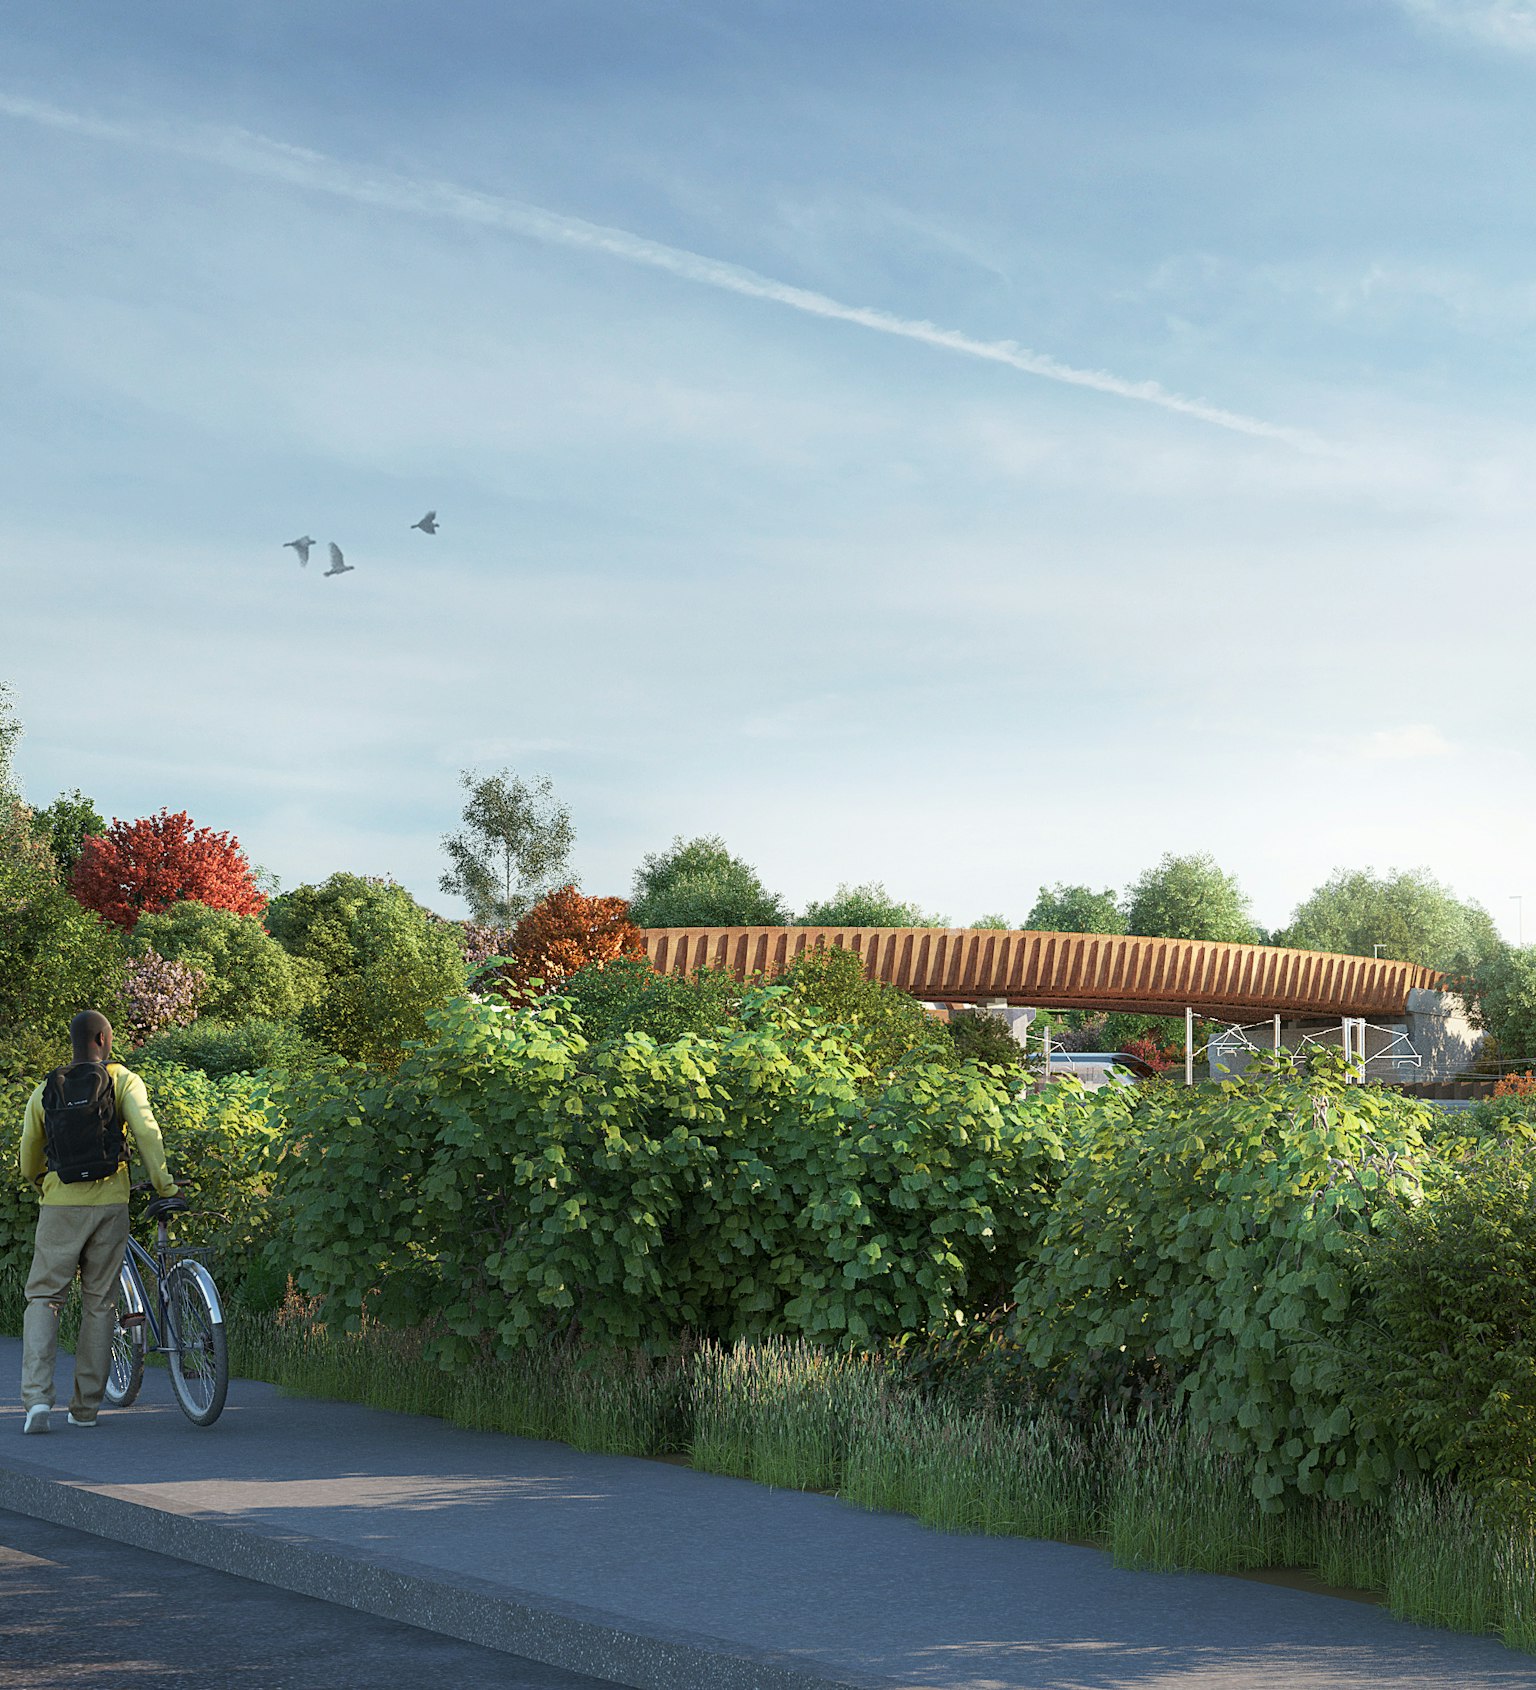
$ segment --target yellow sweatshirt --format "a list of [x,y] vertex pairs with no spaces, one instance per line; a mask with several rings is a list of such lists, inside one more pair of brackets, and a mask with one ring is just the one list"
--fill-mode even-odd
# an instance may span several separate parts
[[[27,1103],[20,1145],[20,1166],[23,1177],[40,1188],[42,1205],[83,1206],[125,1204],[129,1201],[130,1179],[126,1156],[114,1174],[102,1180],[65,1184],[46,1167],[43,1105],[44,1082],[34,1090]],[[108,1062],[118,1114],[126,1124],[135,1149],[158,1195],[174,1195],[178,1188],[168,1173],[162,1135],[153,1113],[143,1081],[119,1063]]]

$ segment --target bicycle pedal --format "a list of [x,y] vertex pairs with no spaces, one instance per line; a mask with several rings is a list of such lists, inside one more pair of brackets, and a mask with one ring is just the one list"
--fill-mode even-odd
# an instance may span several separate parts
[[130,1312],[119,1316],[118,1322],[121,1327],[127,1328],[140,1327],[144,1325],[147,1319],[145,1312]]

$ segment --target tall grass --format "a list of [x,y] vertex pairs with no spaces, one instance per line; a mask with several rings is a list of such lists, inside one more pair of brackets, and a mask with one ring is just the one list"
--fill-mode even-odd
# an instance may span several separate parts
[[680,1357],[653,1359],[640,1352],[554,1347],[499,1361],[487,1357],[457,1371],[440,1368],[426,1359],[426,1333],[369,1326],[355,1333],[334,1332],[301,1302],[291,1299],[281,1310],[261,1315],[234,1310],[230,1321],[232,1370],[304,1395],[360,1402],[391,1411],[435,1416],[472,1429],[565,1442],[585,1451],[648,1456],[680,1447],[686,1365]]
[[1502,1631],[1508,1612],[1528,1612],[1533,1589],[1529,1581],[1529,1561],[1523,1567],[1509,1552],[1520,1536],[1470,1498],[1444,1486],[1415,1481],[1396,1492],[1390,1509],[1387,1596],[1393,1613],[1423,1623],[1472,1632]]
[[1130,1423],[1107,1423],[1102,1438],[1106,1485],[1105,1535],[1118,1565],[1159,1570],[1233,1571],[1268,1565],[1273,1561],[1275,1528],[1267,1522],[1252,1492],[1246,1465],[1216,1447],[1209,1436],[1177,1420],[1144,1418]]
[[692,1424],[689,1453],[694,1466],[784,1488],[831,1491],[840,1488],[854,1428],[878,1413],[889,1392],[885,1374],[876,1362],[798,1342],[761,1345],[703,1346],[694,1357],[691,1400]]
[[1086,1439],[1052,1411],[1012,1412],[996,1408],[967,1410],[951,1402],[890,1397],[878,1414],[859,1420],[850,1443],[843,1494],[866,1507],[911,1513],[928,1525],[951,1531],[1072,1539],[1095,1536],[1099,1511],[1095,1467]]
[[[686,1451],[694,1466],[782,1487],[835,1492],[866,1508],[904,1512],[937,1529],[1098,1542],[1124,1567],[1222,1572],[1274,1566],[1311,1570],[1329,1585],[1384,1593],[1395,1615],[1427,1624],[1500,1635],[1511,1647],[1536,1653],[1536,1522],[1487,1507],[1449,1484],[1404,1479],[1382,1503],[1295,1502],[1282,1512],[1263,1513],[1251,1493],[1244,1464],[1195,1428],[1170,1417],[1112,1418],[1085,1427],[1047,1406],[965,1401],[912,1386],[876,1357],[849,1356],[800,1342],[700,1346],[671,1355],[558,1345],[449,1372],[428,1361],[427,1333],[370,1326],[350,1335],[329,1329],[314,1306],[292,1298],[273,1313],[229,1310],[232,1369],[297,1393],[440,1417],[469,1428],[568,1442],[581,1450],[644,1456]],[[19,1333],[24,1303],[21,1275],[0,1276],[0,1330]],[[67,1348],[74,1328],[67,1310],[61,1336]]]

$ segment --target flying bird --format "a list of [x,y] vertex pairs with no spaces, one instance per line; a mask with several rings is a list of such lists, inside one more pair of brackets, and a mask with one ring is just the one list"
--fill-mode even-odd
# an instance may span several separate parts
[[316,543],[312,538],[307,536],[285,543],[285,548],[291,548],[295,550],[302,565],[307,565],[310,550]]
[[330,566],[324,573],[325,577],[333,576],[354,571],[355,566],[347,565],[344,561],[342,552],[335,542],[329,542]]
[[431,536],[437,532],[437,514],[435,510],[429,510],[423,518],[410,526],[414,529],[418,529]]

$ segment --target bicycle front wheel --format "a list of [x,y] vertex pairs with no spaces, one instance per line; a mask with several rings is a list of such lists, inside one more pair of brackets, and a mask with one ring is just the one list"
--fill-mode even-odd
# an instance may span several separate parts
[[111,1344],[108,1376],[104,1390],[104,1400],[113,1407],[126,1407],[136,1399],[142,1383],[145,1357],[145,1314],[137,1283],[125,1263],[120,1272],[117,1303],[117,1316]]
[[170,1381],[179,1406],[194,1425],[211,1425],[223,1411],[228,1385],[227,1343],[222,1314],[210,1277],[195,1263],[181,1262],[167,1276],[165,1287]]

